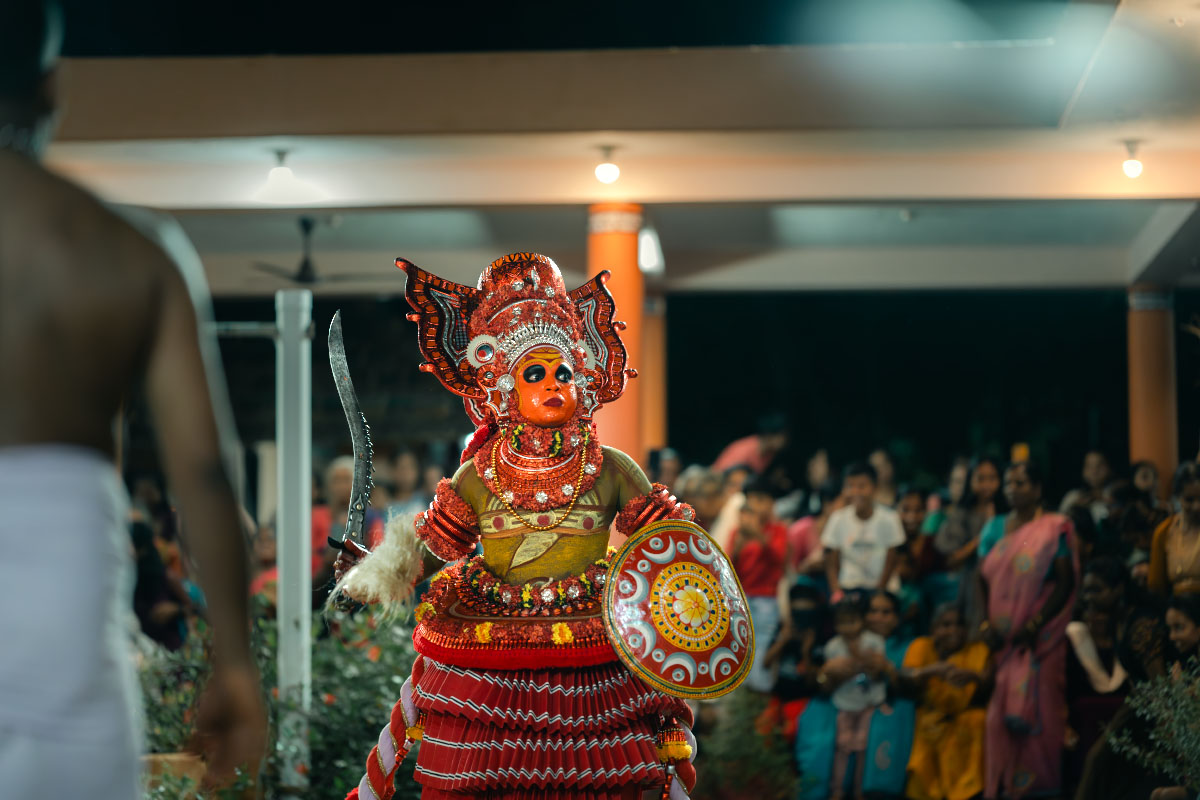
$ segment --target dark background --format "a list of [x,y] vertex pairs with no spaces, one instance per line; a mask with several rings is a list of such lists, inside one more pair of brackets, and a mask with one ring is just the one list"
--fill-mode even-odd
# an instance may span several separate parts
[[[802,477],[804,460],[816,447],[827,447],[838,467],[882,445],[893,451],[901,480],[939,481],[955,456],[988,453],[1006,456],[1013,442],[1026,441],[1047,471],[1052,495],[1061,494],[1075,484],[1083,452],[1096,446],[1108,453],[1118,467],[1128,460],[1126,308],[1124,291],[721,294],[676,294],[668,297],[668,419],[670,444],[689,462],[710,463],[728,441],[753,432],[759,416],[781,410],[791,418],[793,476]],[[361,401],[382,452],[412,445],[452,469],[463,437],[472,430],[459,401],[429,375],[419,372],[415,325],[403,318],[408,309],[402,298],[379,299],[316,300],[313,352],[314,463],[348,450],[349,438],[328,368],[325,334],[334,309],[342,308],[347,355]],[[240,436],[246,444],[274,438],[274,348],[270,342],[229,338],[221,346]],[[1181,458],[1195,457],[1200,435],[1200,340],[1182,330],[1176,335]],[[273,300],[217,301],[216,314],[222,320],[273,320]],[[130,466],[149,468],[154,460],[145,418],[136,414]],[[1176,322],[1182,324],[1200,312],[1200,290],[1176,294]]]
[[[1084,451],[1102,448],[1118,466],[1128,461],[1126,298],[1122,290],[1105,291],[973,292],[879,292],[811,294],[675,295],[668,302],[669,438],[686,460],[710,461],[727,441],[752,432],[762,411],[779,410],[789,414],[793,433],[793,476],[803,476],[803,459],[818,447],[827,447],[835,464],[843,465],[883,445],[893,453],[901,480],[940,480],[956,455],[991,454],[1006,458],[1012,443],[1026,441],[1049,475],[1051,494],[1061,494],[1075,484]],[[1194,410],[1200,397],[1200,340],[1182,330],[1176,335],[1181,459],[1196,456],[1200,425]],[[1200,292],[1192,290],[1176,295],[1176,321],[1181,324],[1200,312]]]

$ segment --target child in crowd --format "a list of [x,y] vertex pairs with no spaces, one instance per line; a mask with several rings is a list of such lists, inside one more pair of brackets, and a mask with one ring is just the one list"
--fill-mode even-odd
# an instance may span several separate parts
[[933,544],[933,536],[926,533],[924,529],[928,514],[928,495],[923,490],[908,488],[901,493],[897,509],[905,539],[903,547],[909,554],[918,579],[929,573],[943,568],[942,558]]
[[862,603],[854,598],[840,601],[834,608],[834,626],[836,634],[825,646],[826,665],[818,676],[818,683],[828,687],[834,682],[830,676],[841,673],[850,676],[832,690],[831,701],[837,712],[836,744],[832,775],[831,798],[841,800],[850,758],[854,756],[855,768],[852,789],[854,798],[861,798],[865,754],[871,719],[875,709],[886,700],[887,687],[881,677],[886,670],[885,645],[883,638],[865,629],[865,615]]
[[799,717],[816,691],[817,685],[815,679],[819,662],[820,642],[825,617],[822,596],[817,588],[802,583],[791,587],[788,594],[789,616],[779,625],[774,638],[764,657],[764,666],[768,669],[779,667],[767,709],[760,719],[760,733],[767,734],[776,729],[780,729],[789,745],[794,741]]
[[[759,631],[774,631],[780,621],[779,586],[783,577],[787,553],[786,529],[773,519],[773,496],[759,483],[753,483],[743,488],[745,497],[734,532],[730,557],[747,598],[754,628]],[[765,693],[771,690],[774,679],[764,662],[765,649],[758,649],[745,685],[752,690]]]
[[898,611],[900,619],[900,635],[908,641],[926,631],[926,611],[923,592],[920,585],[918,569],[911,551],[902,548],[896,555],[896,575],[899,580],[899,587],[895,594],[898,601]]
[[895,589],[899,586],[889,586],[894,573],[896,552],[907,541],[897,511],[878,504],[875,498],[877,481],[874,468],[865,463],[858,463],[846,468],[844,490],[850,504],[832,514],[821,536],[821,543],[826,549],[826,573],[832,600],[838,602],[846,591],[866,596],[878,589]]

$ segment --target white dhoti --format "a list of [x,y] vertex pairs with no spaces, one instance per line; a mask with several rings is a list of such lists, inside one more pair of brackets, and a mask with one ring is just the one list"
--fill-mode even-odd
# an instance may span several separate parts
[[131,605],[132,558],[128,527],[128,497],[112,463],[93,451],[65,446],[0,448],[0,797],[24,800],[35,798],[89,798],[93,800],[133,800],[139,795],[138,772],[141,736],[139,698],[126,623]]

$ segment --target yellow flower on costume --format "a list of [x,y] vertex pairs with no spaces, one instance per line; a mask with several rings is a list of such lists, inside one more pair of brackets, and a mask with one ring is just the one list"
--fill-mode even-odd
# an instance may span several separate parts
[[428,602],[423,602],[418,605],[414,611],[414,617],[417,622],[419,622],[428,614],[434,611],[434,608],[432,604]]
[[696,587],[686,586],[676,591],[672,609],[683,623],[694,628],[703,624],[711,614],[712,608],[708,597]]
[[447,579],[449,576],[446,570],[441,570],[433,576],[430,580],[430,584],[431,586],[435,583],[440,580]]
[[567,624],[560,622],[552,625],[552,639],[555,644],[560,645],[568,644],[574,641],[573,633]]
[[664,763],[675,761],[682,761],[690,758],[692,754],[692,747],[685,742],[674,742],[657,746],[657,750],[660,761]]
[[485,622],[475,625],[475,638],[480,643],[488,643],[491,641],[491,637],[490,633],[493,623],[489,622]]

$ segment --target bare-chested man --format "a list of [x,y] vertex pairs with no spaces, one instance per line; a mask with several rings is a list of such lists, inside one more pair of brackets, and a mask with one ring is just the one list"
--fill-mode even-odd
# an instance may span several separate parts
[[140,233],[82,190],[44,170],[37,159],[53,114],[53,74],[61,25],[45,0],[6,0],[0,7],[0,797],[86,797],[101,800],[131,800],[138,795],[137,685],[125,643],[131,583],[126,496],[114,466],[114,420],[123,397],[136,385],[143,385],[155,419],[168,478],[179,504],[207,597],[214,639],[214,673],[201,708],[211,779],[221,780],[238,764],[256,764],[264,749],[264,716],[247,636],[245,551],[235,501],[220,455],[213,372],[205,368],[193,299],[204,281],[171,256],[172,236],[185,254],[188,242],[176,228]]

